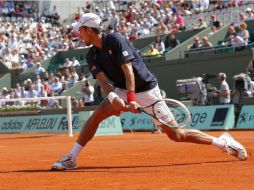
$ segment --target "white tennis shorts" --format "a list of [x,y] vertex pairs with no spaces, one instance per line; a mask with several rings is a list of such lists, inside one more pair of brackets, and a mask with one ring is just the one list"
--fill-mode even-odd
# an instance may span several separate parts
[[[158,86],[156,86],[156,87],[150,90],[138,93],[136,93],[136,102],[142,107],[150,106],[152,104],[158,100],[162,100],[163,99],[162,97]],[[160,101],[162,102],[158,102],[154,108],[154,110],[152,106],[144,109],[149,113],[155,114],[153,113],[156,112],[156,115],[157,117],[162,119],[164,121],[162,122],[168,123],[175,119],[173,115],[164,101]],[[122,99],[126,102],[127,102],[126,89],[116,88],[115,91],[116,94]],[[160,122],[154,119],[153,120],[154,124],[157,126],[162,125]]]

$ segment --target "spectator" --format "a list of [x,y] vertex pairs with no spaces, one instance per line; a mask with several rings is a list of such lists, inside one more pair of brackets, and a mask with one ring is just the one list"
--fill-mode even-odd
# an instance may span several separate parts
[[84,107],[84,103],[83,99],[79,99],[78,102],[78,106],[79,108],[83,108]]
[[147,56],[160,56],[160,52],[155,48],[153,44],[150,44],[149,47],[148,51],[143,55]]
[[229,26],[227,33],[224,39],[224,41],[222,45],[231,46],[232,45],[231,42],[231,38],[233,34],[236,34],[235,28],[232,24],[231,26]]
[[240,36],[244,41],[246,46],[247,45],[248,45],[250,35],[248,30],[247,29],[247,24],[245,23],[240,23],[239,26],[240,31],[239,31],[237,35]]
[[198,22],[196,26],[194,26],[194,29],[202,29],[207,27],[207,25],[203,17],[199,17],[198,20]]
[[208,9],[209,7],[209,0],[200,0],[199,5],[200,3],[200,11],[202,12]]
[[132,30],[129,36],[129,41],[132,41],[137,39],[138,38],[137,33],[135,30]]
[[215,14],[213,14],[211,15],[210,26],[215,26],[218,30],[222,25],[223,24],[219,21],[217,19]]
[[198,0],[200,1],[194,0],[196,1],[192,1],[192,5],[194,9],[194,11],[198,13],[201,12],[202,12],[208,9],[209,5],[209,0]]
[[[2,88],[1,99],[10,99],[10,94],[9,96],[8,89],[5,87]],[[3,101],[2,103],[1,101],[1,106],[5,106],[6,104],[7,103]]]
[[[48,102],[49,104],[48,100],[44,99],[46,100],[40,100],[40,106],[44,107],[48,107]],[[47,97],[48,95],[46,91],[42,91],[41,96],[42,97]]]
[[62,109],[62,106],[60,105],[59,100],[54,100],[52,103],[52,109]]
[[185,24],[185,22],[183,17],[178,11],[176,14],[176,22],[175,20],[176,25],[179,25],[179,30],[184,31],[186,29]]
[[234,47],[238,50],[244,49],[242,48],[245,46],[245,42],[242,37],[239,36],[235,33],[233,33],[230,38],[231,38],[231,43],[233,48]]
[[168,51],[168,49],[173,49],[174,48],[179,44],[181,43],[178,41],[173,33],[170,33],[166,36],[165,41],[165,47]]
[[239,19],[238,22],[241,23],[246,21],[245,13],[241,12],[239,15]]
[[32,84],[29,89],[28,92],[27,97],[30,98],[34,98],[38,97],[38,95],[37,97],[38,93],[35,89],[33,84]]
[[188,46],[187,49],[188,50],[192,50],[200,48],[200,45],[199,38],[200,37],[196,36],[194,38],[194,43]]
[[86,81],[87,79],[84,73],[80,73],[79,81]]
[[215,93],[214,96],[219,98],[220,105],[221,104],[229,104],[231,100],[230,97],[230,90],[228,85],[226,81],[226,74],[224,73],[219,73],[218,75],[218,79],[220,83],[220,91]]
[[200,47],[201,48],[212,48],[213,46],[211,42],[209,41],[207,36],[204,36],[202,39],[202,43]]
[[155,48],[161,53],[159,54],[163,54],[165,50],[165,46],[164,43],[158,35],[156,38],[155,44]]
[[76,67],[80,66],[80,64],[78,60],[77,61],[76,57],[73,57],[72,60],[72,67]]
[[77,79],[76,81],[75,74],[72,74],[70,79],[68,81],[68,88],[73,87],[78,81]]
[[247,7],[246,12],[246,20],[253,20],[254,18],[254,14],[253,10],[249,7]]
[[85,106],[90,106],[94,104],[94,87],[90,85],[90,82],[88,81],[86,81],[84,87],[83,85],[82,91],[84,94],[84,100]]
[[165,33],[166,29],[166,25],[164,23],[162,19],[159,19],[159,21],[156,28],[155,29],[155,35],[158,36]]
[[45,69],[42,67],[41,66],[40,62],[38,62],[37,61],[36,66],[34,69],[34,73],[35,75],[39,75],[45,72]]
[[51,90],[56,94],[60,94],[62,92],[63,88],[62,83],[60,82],[58,77],[55,77],[54,80],[54,82],[51,86]]
[[78,108],[79,106],[78,102],[74,96],[71,97],[71,102],[72,108]]
[[47,81],[44,79],[42,82],[42,84],[44,88],[45,92],[46,90],[47,95],[50,95],[51,92],[51,88]]
[[207,35],[210,36],[217,32],[217,28],[214,26],[211,27],[211,32]]

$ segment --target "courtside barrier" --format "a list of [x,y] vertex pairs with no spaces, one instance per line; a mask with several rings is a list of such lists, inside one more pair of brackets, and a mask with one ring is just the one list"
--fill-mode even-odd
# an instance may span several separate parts
[[[66,114],[53,114],[49,115],[38,115],[12,116],[0,117],[0,133],[9,133],[32,132],[68,132],[68,120]],[[118,135],[123,133],[121,125],[120,118],[115,116],[113,116],[106,119],[100,124],[98,129],[96,133],[96,136],[114,135]],[[80,111],[82,112],[72,114],[72,128],[74,132],[78,132],[83,126],[85,122],[86,122],[93,112],[91,111]]]
[[238,129],[254,129],[254,105],[243,105],[240,112],[237,122],[236,127]]
[[151,117],[146,114],[142,113],[138,114],[135,114],[128,112],[121,114],[120,119],[121,117],[121,122],[123,130],[126,131],[154,131],[155,126],[154,125],[152,121]]
[[[217,130],[232,129],[234,126],[234,106],[232,105],[214,105],[210,106],[190,106],[189,109],[191,113],[191,123],[189,127],[189,128],[193,128],[203,130]],[[123,128],[123,130],[128,130],[153,131],[154,129],[154,125],[150,117],[144,114],[139,114],[125,113],[121,115],[121,121]],[[179,123],[183,118],[181,117],[186,117],[180,115],[176,119]]]
[[232,105],[214,105],[210,106],[193,106],[189,107],[191,114],[192,122],[191,120],[190,128],[194,128],[202,130],[217,130],[232,129],[234,126],[234,106]]
[[[0,133],[8,133],[27,132],[68,132],[68,120],[66,114],[57,114],[53,115],[34,115],[16,116],[0,117]],[[78,131],[79,125],[79,115],[75,113],[73,114],[72,115],[72,123],[73,131]]]
[[[101,122],[98,129],[97,130],[95,135],[98,136],[115,135],[119,135],[123,134],[122,126],[120,121],[120,117],[112,116],[106,119]],[[92,115],[93,111],[83,111],[79,112],[79,120],[80,118],[79,124],[81,130],[82,128],[87,121],[90,117]]]

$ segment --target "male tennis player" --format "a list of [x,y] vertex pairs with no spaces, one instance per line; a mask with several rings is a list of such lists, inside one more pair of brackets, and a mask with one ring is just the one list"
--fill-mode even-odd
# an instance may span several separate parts
[[[114,115],[118,115],[123,111],[129,111],[137,114],[137,108],[149,105],[162,98],[160,92],[156,78],[147,68],[139,55],[132,45],[129,44],[128,40],[119,33],[105,34],[101,32],[100,27],[101,19],[96,15],[92,13],[87,13],[82,15],[79,21],[74,28],[79,30],[80,38],[84,41],[86,45],[93,45],[86,56],[92,74],[98,81],[102,89],[108,98],[103,101],[87,122],[80,133],[78,138],[71,151],[65,156],[52,165],[52,169],[57,170],[64,170],[76,168],[76,160],[79,154],[84,147],[93,137],[101,121],[110,116]],[[194,129],[172,128],[161,124],[155,121],[155,123],[158,127],[162,128],[169,138],[177,142],[189,142],[202,144],[213,145],[225,151],[241,160],[247,159],[247,153],[244,147],[225,132],[220,137],[216,138]],[[164,121],[173,127],[177,126],[177,123],[166,105],[162,103],[160,108],[165,117]]]

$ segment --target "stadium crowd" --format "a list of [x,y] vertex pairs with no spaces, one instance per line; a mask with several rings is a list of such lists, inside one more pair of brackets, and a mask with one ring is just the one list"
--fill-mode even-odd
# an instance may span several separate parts
[[[42,97],[60,95],[63,90],[73,86],[80,80],[84,81],[86,78],[82,72],[79,76],[74,68],[80,66],[79,61],[74,57],[70,59],[66,59],[64,64],[59,67],[59,71],[50,73],[46,72],[42,65],[44,61],[53,56],[59,51],[66,51],[78,48],[82,45],[77,41],[72,40],[79,35],[71,32],[71,26],[64,26],[59,22],[60,18],[57,12],[57,7],[54,6],[52,10],[45,9],[41,15],[38,15],[35,1],[1,1],[0,6],[0,60],[10,69],[33,69],[36,76],[36,80],[27,79],[23,84],[17,84],[16,88],[12,89],[3,88],[1,92],[1,98],[5,99],[12,98],[25,98]],[[210,48],[214,46],[209,40],[209,36],[216,32],[223,24],[218,18],[216,14],[212,13],[208,24],[202,13],[206,11],[212,11],[229,7],[241,6],[242,0],[215,1],[203,0],[181,1],[177,0],[165,1],[146,1],[120,1],[127,6],[122,10],[117,10],[113,1],[110,1],[110,6],[106,8],[100,8],[95,4],[91,3],[77,9],[73,16],[73,20],[76,21],[86,12],[93,12],[99,15],[103,19],[102,26],[106,32],[119,31],[131,41],[146,36],[157,36],[154,44],[151,44],[148,51],[143,55],[154,56],[159,56],[170,49],[174,48],[180,43],[174,33],[188,30],[205,28],[211,26],[212,31],[208,36],[204,36],[201,43],[198,35],[194,39],[194,44],[189,45],[188,49],[203,48]],[[245,12],[240,12],[238,21],[232,24],[229,28],[228,34],[223,43],[227,46],[243,46],[249,43],[249,33],[245,21],[254,18],[254,13],[251,8],[247,8]],[[196,25],[190,26],[188,24],[187,15],[197,15]],[[85,105],[84,100],[73,100],[73,105]],[[52,106],[52,104],[44,102],[42,105]],[[235,27],[239,27],[239,32],[235,33]],[[166,34],[164,40],[159,36]],[[83,88],[81,92],[85,92]]]

